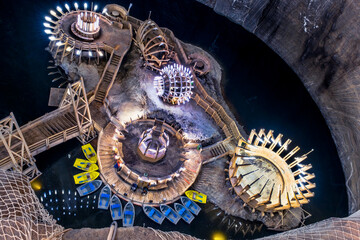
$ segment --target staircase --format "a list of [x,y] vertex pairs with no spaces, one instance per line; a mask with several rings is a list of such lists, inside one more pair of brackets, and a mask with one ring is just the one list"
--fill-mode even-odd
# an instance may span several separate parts
[[203,164],[206,164],[217,160],[227,155],[232,155],[234,152],[235,147],[233,139],[229,137],[208,147],[202,149],[202,152],[201,152],[203,160]]
[[120,67],[122,61],[122,57],[118,55],[113,51],[107,64],[100,79],[99,83],[95,91],[95,101],[100,102],[98,103],[103,103],[108,93],[114,82]]
[[235,122],[227,113],[224,108],[211,97],[206,91],[197,78],[192,68],[193,79],[198,93],[193,94],[192,98],[196,101],[196,103],[202,107],[215,121],[218,126],[222,129],[226,137],[232,137],[236,143],[242,136]]
[[216,157],[224,154],[228,152],[228,151],[227,147],[222,143],[224,142],[220,142],[220,144],[216,145],[210,149],[210,154],[211,152],[212,157]]

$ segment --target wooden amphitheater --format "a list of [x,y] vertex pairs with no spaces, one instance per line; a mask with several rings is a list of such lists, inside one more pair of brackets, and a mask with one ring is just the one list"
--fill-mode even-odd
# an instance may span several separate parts
[[[99,135],[98,146],[98,158],[101,175],[102,180],[108,183],[116,194],[127,201],[132,201],[134,204],[141,205],[145,203],[151,205],[158,206],[161,204],[167,204],[178,200],[183,193],[193,184],[201,168],[202,162],[200,153],[197,149],[190,146],[183,146],[185,152],[179,160],[181,162],[181,166],[171,174],[168,174],[161,177],[157,177],[145,176],[138,172],[130,168],[126,165],[126,161],[120,159],[121,165],[121,170],[117,171],[114,167],[116,156],[121,156],[121,143],[114,139],[115,129],[122,129],[110,123]],[[145,195],[139,191],[131,191],[132,184],[136,184],[140,188],[146,187],[150,190]],[[182,138],[178,131],[169,126],[166,130]],[[144,118],[133,121],[138,121],[151,123],[155,121],[154,119],[148,119]],[[122,157],[126,160],[127,156]]]

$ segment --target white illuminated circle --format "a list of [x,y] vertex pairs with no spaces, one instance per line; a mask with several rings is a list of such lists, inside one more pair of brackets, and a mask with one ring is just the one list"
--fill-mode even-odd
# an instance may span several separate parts
[[162,68],[160,72],[160,76],[156,76],[154,79],[154,86],[156,89],[158,95],[165,101],[172,104],[179,104],[177,105],[183,104],[190,100],[192,94],[192,90],[194,87],[194,83],[192,78],[192,74],[189,68],[182,66],[184,65],[174,64]]

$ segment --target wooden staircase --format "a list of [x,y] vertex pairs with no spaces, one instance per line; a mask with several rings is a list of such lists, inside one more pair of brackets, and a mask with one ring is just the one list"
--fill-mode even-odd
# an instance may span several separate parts
[[216,123],[223,131],[226,137],[232,137],[236,143],[240,138],[243,138],[235,122],[227,113],[224,108],[211,97],[206,91],[197,78],[192,68],[194,84],[195,82],[197,93],[192,94],[192,99],[194,99],[196,103],[200,106],[213,118]]
[[115,51],[112,51],[110,58],[107,64],[106,65],[102,75],[98,84],[95,90],[95,101],[100,102],[98,103],[103,103],[111,88],[116,78],[118,72],[120,68],[122,60],[122,56],[117,55]]
[[222,141],[216,143],[212,145],[202,149],[203,163],[204,164],[206,164],[214,161],[227,155],[231,155],[234,154],[235,145],[232,137],[228,137]]
[[211,152],[212,157],[216,157],[217,156],[222,155],[228,152],[227,146],[224,145],[223,142],[220,142],[220,144],[216,145],[210,149],[210,154]]

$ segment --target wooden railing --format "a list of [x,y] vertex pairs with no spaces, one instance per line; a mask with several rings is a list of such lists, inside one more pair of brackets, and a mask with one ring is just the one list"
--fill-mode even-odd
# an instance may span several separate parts
[[[216,123],[223,131],[226,137],[233,137],[236,141],[243,137],[240,132],[234,120],[228,115],[223,107],[219,104],[211,97],[209,95],[204,88],[197,78],[192,68],[191,68],[193,79],[195,83],[196,89],[199,93],[199,95],[195,93],[192,98],[213,118]],[[171,38],[175,43],[175,51],[181,54],[178,56],[181,58],[181,62],[186,62],[188,59],[186,54],[180,42],[173,34],[171,30],[164,30]]]
[[193,72],[193,78],[197,89],[201,95],[195,94],[195,97],[193,97],[197,103],[212,117],[219,126],[221,128],[222,128],[226,137],[233,136],[236,141],[243,137],[242,136],[234,120],[228,115],[223,107],[219,104],[211,97],[210,97],[204,88],[196,77]]
[[30,152],[31,152],[33,156],[38,154],[60,144],[80,135],[77,125],[72,127],[67,129],[61,132],[55,134],[47,138],[33,144],[29,146]]

